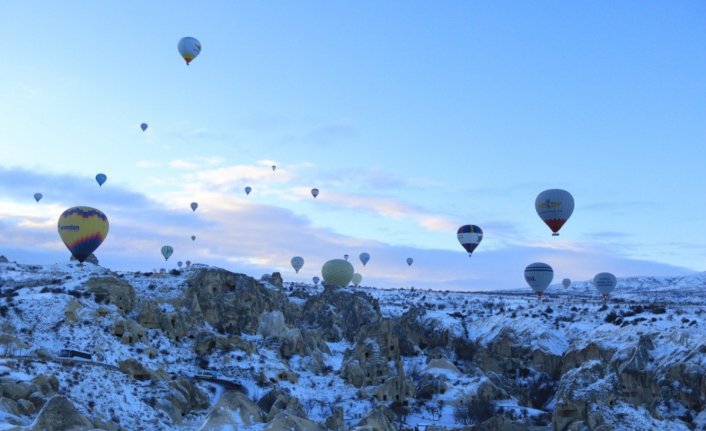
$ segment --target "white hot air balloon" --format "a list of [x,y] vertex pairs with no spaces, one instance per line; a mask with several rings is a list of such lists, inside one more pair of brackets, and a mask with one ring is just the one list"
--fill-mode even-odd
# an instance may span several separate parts
[[559,236],[559,231],[571,215],[574,209],[574,199],[570,193],[561,189],[550,189],[542,192],[538,195],[535,201],[535,208],[539,216],[552,231],[552,236]]
[[302,257],[298,256],[294,256],[291,260],[291,266],[295,269],[296,273],[302,268],[304,264],[304,260]]
[[603,296],[604,300],[607,300],[610,293],[614,290],[617,283],[617,278],[612,274],[607,272],[603,272],[596,275],[593,280],[593,283],[598,291]]
[[525,268],[524,275],[526,281],[539,298],[542,296],[544,292],[551,282],[553,278],[553,269],[548,265],[544,263],[532,263]]

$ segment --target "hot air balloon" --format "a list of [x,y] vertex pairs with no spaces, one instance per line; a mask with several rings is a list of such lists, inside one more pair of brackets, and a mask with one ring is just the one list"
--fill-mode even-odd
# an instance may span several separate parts
[[325,285],[330,286],[346,287],[350,282],[354,273],[354,267],[348,262],[341,259],[334,259],[326,262],[322,268],[322,275]]
[[617,283],[616,277],[612,274],[607,272],[603,272],[596,275],[593,280],[593,283],[598,291],[599,291],[605,300],[607,300],[609,295],[614,289]]
[[192,235],[191,238],[192,241],[195,241],[196,237],[195,235]]
[[107,236],[109,228],[108,220],[104,213],[97,209],[84,206],[79,206],[70,208],[63,212],[58,221],[58,231],[62,240],[74,257],[82,263],[85,260],[98,248]]
[[349,259],[349,255],[348,254],[344,254],[344,259],[347,261]]
[[540,217],[549,227],[552,231],[554,236],[559,236],[558,232],[572,214],[574,207],[574,199],[570,193],[561,189],[550,189],[542,192],[538,195],[535,201],[535,207],[537,212]]
[[319,189],[317,188],[312,188],[311,191],[312,196],[315,198],[319,195]]
[[35,193],[34,196],[36,202],[38,202],[42,199],[43,195],[42,193]]
[[471,257],[473,252],[482,240],[483,236],[483,232],[481,228],[475,225],[463,225],[458,229],[457,233],[457,237],[459,242],[464,248],[468,253],[469,257]]
[[569,288],[571,285],[571,280],[568,278],[566,278],[562,280],[562,284],[564,288]]
[[98,174],[97,174],[95,178],[100,187],[101,186],[106,182],[107,178],[106,174],[100,173]]
[[201,43],[196,39],[192,37],[184,37],[178,41],[178,51],[185,61],[188,66],[192,60],[198,56],[201,50]]
[[161,248],[161,253],[164,257],[166,262],[169,258],[173,253],[174,251],[173,247],[169,246],[170,245],[166,245]]
[[244,190],[245,190],[247,196],[248,195],[249,195],[252,190],[252,187],[248,186],[246,186]]
[[304,264],[304,260],[302,257],[298,256],[294,256],[291,260],[291,264],[294,269],[295,269],[296,273],[302,268]]
[[273,172],[275,171],[277,167],[276,165],[272,165],[271,167]]
[[320,278],[318,276],[314,276],[312,279],[313,282],[316,287],[320,281]]
[[198,207],[198,203],[197,202],[193,202],[190,204],[191,210],[195,212]]
[[181,268],[183,264],[183,263],[182,261],[178,261],[177,264],[178,267]]
[[186,260],[185,263],[186,267],[190,267],[191,266],[191,262],[190,260]]
[[407,266],[411,266],[413,262],[413,258],[409,257],[406,259],[406,263],[409,265]]
[[353,282],[354,287],[358,287],[362,280],[362,275],[358,273],[354,273],[351,281]]
[[524,276],[526,281],[539,298],[544,292],[551,282],[553,278],[553,269],[548,265],[544,263],[532,263],[525,268]]
[[369,253],[365,252],[364,252],[359,255],[359,258],[364,267],[370,259],[370,257]]
[[140,127],[143,132],[148,128],[148,124],[146,123],[141,123]]

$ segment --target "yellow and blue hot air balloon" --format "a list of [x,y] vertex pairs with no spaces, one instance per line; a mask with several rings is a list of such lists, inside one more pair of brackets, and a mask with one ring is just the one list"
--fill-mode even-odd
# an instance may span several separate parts
[[58,223],[58,231],[62,240],[74,257],[82,263],[85,260],[99,247],[106,237],[108,233],[109,227],[108,219],[104,213],[97,209],[85,206],[76,206],[68,209],[61,214]]
[[178,50],[180,54],[185,61],[188,66],[192,60],[198,56],[201,50],[201,44],[196,38],[190,37],[184,37],[178,41]]

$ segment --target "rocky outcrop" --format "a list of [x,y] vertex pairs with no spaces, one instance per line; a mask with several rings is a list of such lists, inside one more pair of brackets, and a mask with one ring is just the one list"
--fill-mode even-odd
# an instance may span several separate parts
[[94,294],[94,298],[97,303],[108,303],[116,305],[123,314],[131,312],[135,306],[136,302],[136,297],[134,287],[121,278],[109,277],[90,278],[86,284],[88,291]]
[[194,314],[181,311],[170,312],[164,311],[156,301],[145,301],[140,308],[138,313],[137,320],[143,327],[151,329],[159,329],[168,337],[173,340],[178,341],[184,337],[190,335],[191,328],[203,322],[199,319],[200,314]]
[[357,424],[357,428],[361,429],[381,431],[396,431],[394,424],[394,419],[395,417],[394,412],[385,406],[379,405],[375,407]]
[[336,431],[343,431],[345,423],[344,422],[343,411],[342,407],[338,406],[339,407],[335,407],[331,415],[327,417],[324,423],[324,427],[329,430]]
[[301,330],[297,328],[291,328],[287,327],[283,313],[278,310],[269,312],[265,312],[260,315],[258,319],[258,323],[257,334],[280,341],[280,355],[284,358],[289,358],[296,354],[303,355],[307,354],[308,350],[302,336]]
[[229,351],[240,350],[248,354],[253,354],[256,350],[255,345],[251,342],[243,340],[240,336],[235,336],[225,337],[206,330],[202,330],[195,336],[194,351],[199,356],[210,354],[217,350]]
[[144,365],[140,362],[134,359],[130,358],[122,361],[118,361],[118,366],[121,372],[137,380],[151,380],[156,378],[155,372],[151,370]]
[[379,323],[382,319],[379,302],[368,294],[358,291],[353,292],[338,288],[327,286],[322,293],[309,299],[304,305],[302,312],[302,324],[309,328],[315,328],[319,330],[323,340],[335,342],[345,339],[352,342],[360,332],[362,328]]
[[93,425],[89,419],[80,413],[69,399],[63,396],[55,396],[48,401],[37,417],[31,431],[79,431],[92,429]]
[[169,382],[169,390],[159,406],[168,414],[175,423],[181,422],[183,416],[191,411],[208,408],[209,404],[209,397],[202,391],[189,379],[180,376],[175,380]]
[[148,341],[145,329],[133,319],[117,320],[113,328],[113,334],[118,337],[120,337],[120,342],[123,344],[133,345],[136,343],[147,343]]
[[280,412],[264,427],[264,431],[322,431],[322,428],[318,424],[303,418],[284,412]]
[[245,395],[240,392],[234,391],[228,391],[222,395],[218,403],[214,406],[205,423],[200,429],[204,431],[219,431],[229,426],[235,429],[240,429],[244,426],[251,426],[262,423],[265,415],[259,407]]
[[268,422],[272,420],[275,416],[281,412],[286,412],[291,415],[305,419],[309,419],[299,400],[281,389],[273,389],[260,399],[257,404],[265,414],[265,421]]

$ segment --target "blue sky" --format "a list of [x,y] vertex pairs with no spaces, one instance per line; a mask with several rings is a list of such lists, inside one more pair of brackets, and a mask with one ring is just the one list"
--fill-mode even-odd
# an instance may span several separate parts
[[[0,35],[5,42],[2,75],[0,191],[0,253],[23,262],[64,262],[68,253],[56,234],[56,219],[70,205],[91,205],[104,210],[111,222],[111,234],[96,253],[103,264],[116,269],[150,269],[165,265],[158,250],[167,243],[176,249],[168,264],[188,259],[256,275],[279,269],[288,281],[310,279],[327,259],[369,251],[372,257],[365,269],[358,263],[364,284],[462,289],[522,288],[525,265],[546,260],[560,278],[587,279],[604,270],[620,276],[681,274],[705,269],[706,235],[703,167],[706,161],[706,6],[701,2],[302,2],[213,2],[195,7],[194,2],[91,2],[37,3],[10,1],[0,4]],[[563,188],[573,193],[577,208],[557,239],[538,218],[533,205],[536,195],[546,188]],[[486,237],[470,261],[456,240],[456,227],[470,223],[483,227]],[[199,38],[203,51],[187,68],[176,51],[177,41],[185,35]],[[290,256],[303,255],[306,264],[298,276],[288,265]],[[109,181],[100,189],[92,178],[101,171]],[[307,193],[314,186],[322,191],[316,201]],[[31,196],[38,190],[46,195],[38,205]],[[187,207],[192,200],[201,203],[196,214]],[[412,268],[403,263],[409,255],[416,259]],[[242,190],[247,184],[254,188],[247,198]]]

